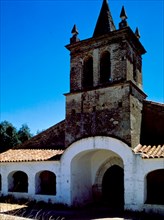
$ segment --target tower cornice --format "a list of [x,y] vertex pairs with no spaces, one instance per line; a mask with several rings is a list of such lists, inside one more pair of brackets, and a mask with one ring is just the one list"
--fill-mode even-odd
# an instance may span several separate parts
[[133,44],[140,55],[147,53],[145,49],[139,40],[136,36],[134,32],[132,31],[130,27],[125,27],[125,28],[118,30],[113,31],[103,35],[96,37],[89,38],[72,44],[66,45],[66,48],[73,53],[79,53],[89,49],[91,46],[92,44],[92,48],[95,47],[95,49],[103,45],[106,45],[123,40],[128,40],[129,43],[133,43]]

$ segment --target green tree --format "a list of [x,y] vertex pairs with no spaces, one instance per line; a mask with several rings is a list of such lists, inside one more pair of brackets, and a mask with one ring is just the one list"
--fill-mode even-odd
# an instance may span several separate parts
[[20,144],[20,141],[19,141],[16,128],[9,122],[8,121],[4,121],[0,123],[0,147],[1,145],[0,150],[1,152],[9,149],[16,145]]
[[28,140],[32,137],[32,133],[31,135],[30,130],[27,124],[23,124],[21,128],[19,129],[18,134],[18,138],[20,141],[22,143]]
[[16,146],[17,145],[21,144],[26,141],[30,139],[33,136],[31,135],[29,127],[25,124],[23,124],[21,128],[17,131],[17,130],[11,123],[7,121],[4,121],[0,123],[0,152],[2,152],[12,148]]

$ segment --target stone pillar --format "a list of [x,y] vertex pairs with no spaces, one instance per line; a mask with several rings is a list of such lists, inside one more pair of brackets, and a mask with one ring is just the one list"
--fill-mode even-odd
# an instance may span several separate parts
[[100,72],[99,68],[100,69],[99,65],[100,67],[99,53],[99,49],[94,49],[93,52],[93,86],[97,86],[99,84],[99,80],[100,76],[99,77],[100,73],[98,72]]

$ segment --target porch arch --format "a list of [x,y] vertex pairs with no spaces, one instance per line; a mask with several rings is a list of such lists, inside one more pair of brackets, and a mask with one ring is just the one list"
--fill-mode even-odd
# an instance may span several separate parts
[[[101,171],[99,169],[102,164],[107,160],[107,156],[111,158],[116,157],[120,159],[115,159],[115,161],[119,166],[124,167],[124,179],[129,182],[124,184],[125,198],[125,204],[131,202],[133,198],[133,194],[127,195],[126,194],[127,191],[133,191],[133,185],[129,181],[133,181],[126,176],[132,176],[133,172],[132,166],[128,165],[133,163],[133,154],[131,148],[121,141],[117,139],[109,137],[101,136],[97,136],[95,137],[91,137],[79,140],[68,147],[64,153],[61,158],[61,171],[64,175],[65,185],[64,183],[63,187],[68,190],[62,196],[68,199],[64,201],[69,205],[74,205],[74,201],[77,202],[81,202],[85,203],[91,196],[92,186],[94,187],[95,183],[96,173]],[[77,185],[73,183],[79,178],[74,177],[78,174],[80,179],[80,173],[76,173],[79,171],[71,168],[76,167],[77,164],[81,167],[86,166],[84,170],[88,171],[87,175],[89,175],[90,170],[92,170],[91,176],[88,178],[87,183],[86,190],[88,187],[88,198],[83,200],[79,199],[79,193],[76,194],[74,186]],[[101,162],[100,160],[98,165],[94,164],[95,159],[96,155],[103,155],[102,160]],[[101,181],[103,174],[103,168],[102,171],[101,178],[96,177]],[[85,189],[81,194],[81,198],[85,193]],[[80,168],[79,172],[81,172],[82,172]],[[79,184],[79,188],[82,186]],[[103,152],[103,154],[98,153]],[[79,181],[81,185],[82,183]],[[114,164],[114,158],[113,161]],[[120,160],[121,159],[121,163]]]
[[122,158],[124,165],[128,160],[129,162],[133,160],[133,156],[134,156],[130,147],[122,141],[115,138],[103,136],[96,136],[94,137],[90,137],[79,140],[70,145],[65,151],[61,158],[61,168],[63,169],[67,169],[68,173],[69,167],[64,165],[66,164],[64,163],[70,164],[72,159],[78,154],[83,152],[87,150],[102,149],[110,150],[114,152]]

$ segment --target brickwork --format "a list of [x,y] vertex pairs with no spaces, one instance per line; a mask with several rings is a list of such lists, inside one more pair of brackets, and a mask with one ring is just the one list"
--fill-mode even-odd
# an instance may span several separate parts
[[[130,146],[134,147],[139,143],[140,139],[141,115],[142,105],[143,99],[147,96],[141,91],[142,84],[141,69],[141,55],[146,51],[135,37],[130,28],[127,27],[121,30],[110,32],[109,34],[96,38],[92,38],[65,46],[70,50],[71,54],[70,90],[70,94],[66,94],[66,121],[65,146],[67,147],[75,141],[85,137],[100,135],[115,137],[122,140]],[[102,75],[102,58],[104,54],[109,54],[110,59],[105,67],[109,68],[108,77],[101,79]],[[93,61],[93,67],[86,74],[85,71],[86,67],[85,62],[90,57]],[[90,87],[84,87],[83,81],[87,82],[88,78]],[[89,82],[92,78],[93,83]]]
[[[67,109],[66,116],[66,146],[68,146],[75,141],[82,138],[86,137],[99,135],[116,137],[122,140],[130,146],[136,146],[135,144],[139,143],[140,135],[141,114],[142,106],[142,100],[140,102],[133,91],[133,94],[130,83],[125,84],[118,84],[95,90],[72,94],[68,94],[66,102]],[[139,92],[140,99],[144,98],[142,97]]]

